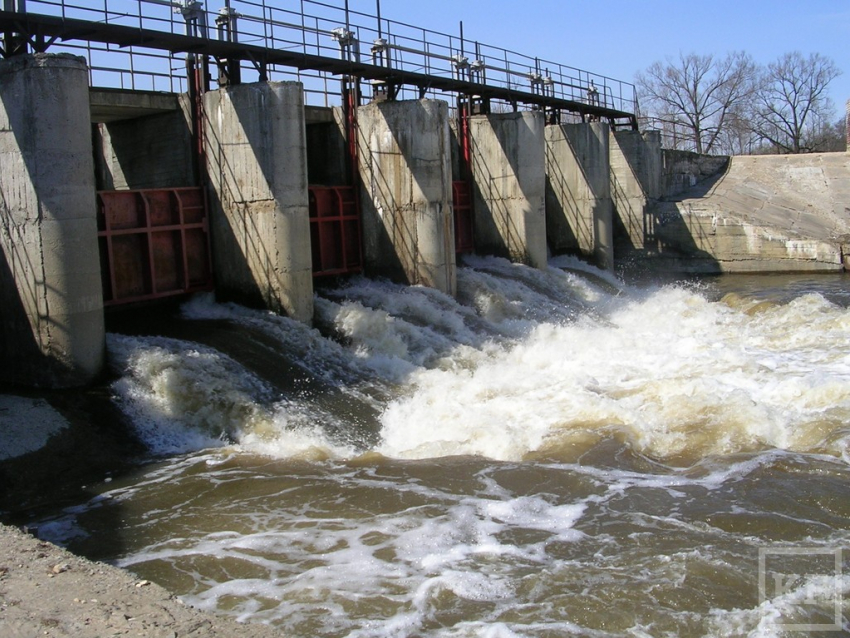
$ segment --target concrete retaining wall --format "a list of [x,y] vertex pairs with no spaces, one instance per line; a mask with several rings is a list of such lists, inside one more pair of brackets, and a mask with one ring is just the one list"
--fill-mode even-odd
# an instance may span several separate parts
[[93,379],[101,370],[105,351],[102,290],[97,235],[95,190],[89,110],[88,77],[84,59],[72,56],[39,54],[0,60],[0,250],[0,379],[21,384],[54,387],[81,385]]
[[217,293],[223,297],[251,304],[260,304],[304,322],[312,321],[313,311],[312,264],[309,219],[306,145],[302,84],[294,82],[270,82],[241,85],[205,93],[205,138],[211,194],[211,224]]
[[698,188],[685,194],[677,201],[657,203],[654,214],[658,249],[692,269],[694,264],[688,260],[711,258],[718,272],[832,271],[842,269],[844,251],[842,247],[850,236],[850,159],[845,152],[800,155],[732,157],[725,173],[706,190]]
[[673,197],[689,190],[702,183],[718,178],[728,168],[730,156],[721,156],[703,155],[687,151],[662,149],[662,158],[661,193],[663,197]]
[[545,197],[545,119],[541,112],[524,111],[516,113],[483,115],[470,117],[471,147],[474,200],[475,243],[477,252],[505,257],[513,261],[539,268],[547,267]]
[[546,226],[549,248],[556,254],[571,253],[581,255],[605,269],[614,269],[612,212],[613,208],[610,192],[609,127],[607,123],[596,122],[546,126]]
[[361,206],[363,218],[364,253],[368,272],[388,276],[407,283],[429,286],[452,295],[456,293],[456,277],[451,185],[451,158],[449,143],[448,104],[435,100],[372,103],[358,110],[358,158],[361,183]]

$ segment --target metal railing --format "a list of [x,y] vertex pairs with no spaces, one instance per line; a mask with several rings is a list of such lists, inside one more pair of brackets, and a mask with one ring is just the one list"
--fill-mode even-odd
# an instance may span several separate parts
[[[225,6],[209,11],[201,1],[181,0],[26,0],[25,12],[173,34],[184,34],[333,59],[345,59],[438,78],[453,78],[507,91],[540,95],[632,114],[636,109],[634,85],[594,73],[463,38],[463,24],[456,36],[382,18],[378,1],[376,15],[354,10],[317,0],[298,0],[284,4],[281,0],[220,0]],[[87,57],[93,86],[127,88],[178,92],[186,90],[184,56],[142,48],[84,42],[84,33],[78,41],[55,43],[50,50],[64,50]],[[307,104],[327,105],[338,102],[338,79],[324,71],[302,71],[273,64],[267,71],[268,79],[282,80],[295,79],[304,83]],[[243,82],[259,79],[259,70],[244,61],[241,65]]]

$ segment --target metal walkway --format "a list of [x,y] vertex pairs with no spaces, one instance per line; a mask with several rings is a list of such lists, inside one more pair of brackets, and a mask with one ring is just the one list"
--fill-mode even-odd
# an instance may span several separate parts
[[[339,78],[356,78],[372,84],[374,91],[392,99],[410,91],[421,96],[440,91],[516,107],[521,104],[559,116],[563,112],[582,118],[606,119],[616,126],[636,127],[634,85],[596,74],[464,39],[462,35],[449,35],[382,18],[377,0],[377,16],[355,11],[314,0],[286,3],[270,0],[225,0],[225,7],[209,12],[202,2],[157,0],[104,0],[91,7],[82,6],[83,0],[4,0],[0,18],[4,58],[24,51],[69,50],[88,56],[93,86],[104,86],[94,75],[119,74],[119,88],[150,88],[136,86],[136,76],[172,79],[183,71],[173,56],[184,53],[211,57],[232,81],[278,79],[277,75],[296,73],[308,92],[338,95]],[[280,8],[282,4],[300,6],[298,10]]]

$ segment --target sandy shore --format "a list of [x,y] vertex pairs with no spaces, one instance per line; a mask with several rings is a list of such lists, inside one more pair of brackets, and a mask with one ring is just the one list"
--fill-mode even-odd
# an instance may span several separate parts
[[71,636],[78,638],[101,638],[107,636],[143,636],[147,638],[218,637],[243,637],[262,638],[281,635],[279,631],[267,626],[241,624],[188,607],[164,589],[152,583],[136,579],[129,573],[114,567],[80,558],[54,545],[39,540],[12,527],[0,525],[0,636],[7,638],[23,638]]

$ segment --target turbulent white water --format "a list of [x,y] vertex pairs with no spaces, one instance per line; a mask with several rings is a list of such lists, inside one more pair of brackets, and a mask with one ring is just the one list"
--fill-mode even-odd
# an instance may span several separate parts
[[494,259],[474,259],[460,271],[458,300],[429,289],[358,279],[316,298],[319,330],[270,314],[198,297],[183,307],[183,317],[169,336],[109,336],[115,396],[159,461],[100,488],[94,500],[41,523],[42,533],[167,585],[192,604],[242,620],[274,623],[288,636],[365,637],[739,636],[786,636],[789,627],[819,625],[850,633],[842,599],[850,595],[850,578],[835,571],[835,557],[850,546],[850,351],[850,310],[811,292],[780,301],[732,294],[713,302],[701,287],[633,288],[573,260],[559,260],[544,272]]
[[[345,341],[342,345],[288,319],[200,299],[184,308],[189,319],[223,319],[267,332],[308,373],[343,389],[349,399],[379,409],[380,442],[371,449],[391,458],[421,459],[451,455],[478,455],[497,460],[520,460],[530,454],[565,454],[571,446],[613,436],[626,441],[635,450],[657,458],[694,460],[709,455],[775,448],[847,455],[850,407],[850,312],[816,295],[806,295],[784,305],[747,305],[733,298],[726,303],[708,301],[696,291],[674,286],[641,291],[551,268],[545,273],[489,258],[460,271],[458,302],[434,290],[360,280],[317,301],[318,314]],[[195,344],[163,339],[111,336],[109,348],[117,367],[128,372],[116,388],[155,451],[190,450],[218,438],[273,455],[288,456],[321,449],[331,457],[346,457],[364,451],[362,441],[345,446],[323,435],[321,423],[338,417],[293,396],[274,401],[274,389],[226,355]]]

